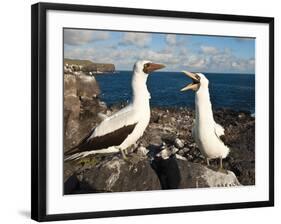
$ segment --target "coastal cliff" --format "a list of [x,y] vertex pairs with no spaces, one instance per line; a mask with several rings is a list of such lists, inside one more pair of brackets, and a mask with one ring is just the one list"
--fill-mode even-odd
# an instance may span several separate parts
[[64,64],[65,68],[70,70],[70,69],[74,71],[81,71],[87,73],[85,74],[93,73],[98,74],[103,73],[114,72],[115,70],[115,65],[110,63],[95,63],[89,60],[85,60],[69,59],[65,58],[64,60]]

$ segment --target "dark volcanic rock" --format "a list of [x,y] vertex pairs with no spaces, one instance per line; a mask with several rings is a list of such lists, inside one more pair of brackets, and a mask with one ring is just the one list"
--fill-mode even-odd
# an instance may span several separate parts
[[75,76],[71,75],[65,75],[64,80],[64,142],[66,147],[69,147],[75,145],[77,140],[78,141],[80,137],[78,131],[80,124],[79,120],[80,112],[80,101],[78,96],[77,95],[77,82]]
[[[214,111],[214,117],[217,123],[218,123],[225,128],[225,134],[223,137],[224,142],[230,147],[230,155],[223,161],[225,168],[234,172],[241,184],[246,185],[255,185],[255,118],[246,112],[238,112],[225,109],[220,110]],[[143,136],[139,141],[141,143],[147,148],[156,138],[159,146],[161,144],[161,140],[169,145],[175,145],[176,138],[180,139],[184,145],[183,147],[184,151],[179,151],[180,155],[185,157],[188,161],[201,164],[206,166],[206,162],[195,143],[191,132],[193,124],[193,119],[195,119],[193,110],[186,108],[169,108],[168,110],[163,108],[152,108],[151,115],[151,121]],[[216,168],[218,167],[218,160],[211,160],[211,167]]]
[[98,84],[94,76],[81,75],[77,77],[77,95],[80,97],[94,98],[98,96],[100,93],[100,89]]
[[[98,192],[115,192],[134,191],[157,190],[161,189],[159,181],[148,160],[139,160],[135,163],[131,163],[117,157],[109,157],[97,164],[92,166],[83,165],[76,173],[77,176],[80,176],[81,182],[90,187],[89,189],[94,190]],[[73,179],[72,174],[64,183],[69,183],[69,178]],[[79,190],[76,182],[76,188],[71,189],[74,191]]]
[[[166,109],[152,108],[152,119],[142,138],[136,143],[140,146],[149,150],[158,149],[165,141],[167,150],[175,149],[175,142],[178,137],[184,146],[177,153],[187,159],[187,161],[179,161],[179,165],[182,177],[185,176],[182,180],[180,187],[194,187],[215,186],[216,181],[209,179],[209,185],[205,179],[199,178],[200,180],[196,182],[196,177],[201,176],[206,171],[209,176],[216,176],[217,172],[212,171],[218,169],[218,160],[211,160],[211,169],[207,169],[205,160],[195,143],[191,134],[194,113],[190,109],[172,110],[170,109],[168,113]],[[255,125],[255,119],[248,114],[239,117],[239,112],[220,110],[214,113],[216,121],[225,128],[225,142],[230,147],[231,151],[229,155],[223,162],[226,169],[233,172],[237,177],[238,181],[243,185],[251,185],[255,184],[255,151],[254,147]],[[109,166],[96,168],[95,166],[88,166],[86,161],[84,166],[83,158],[71,166],[75,167],[71,170],[65,162],[65,175],[68,177],[77,172],[81,175],[85,171],[87,182],[84,177],[84,183],[88,183],[96,191],[123,191],[138,189],[155,189],[153,180],[148,178],[151,183],[146,185],[141,185],[142,178],[139,183],[141,187],[138,188],[134,183],[131,187],[128,183],[131,177],[133,182],[137,181],[131,170],[128,168],[128,164],[118,160],[119,162],[114,161],[114,167],[120,166],[121,170],[128,173],[121,174],[128,177],[124,179],[127,186],[123,189],[120,182],[116,182],[118,186],[102,189],[101,185],[103,178],[108,179],[112,170],[116,173],[116,168],[112,168],[111,172]],[[80,132],[84,135],[100,122],[97,117],[89,113],[88,116],[80,114],[79,127]],[[138,169],[144,169],[144,173],[140,173],[141,178],[145,175],[154,175],[148,162],[143,162],[136,166]],[[95,164],[105,164],[104,161],[109,164],[113,161],[113,157],[109,155],[104,155],[104,159],[100,160],[98,156],[94,156]],[[133,151],[129,155],[134,157],[136,155],[145,157],[144,153],[145,149]],[[175,118],[170,121],[166,119],[165,114]],[[94,182],[95,178],[99,179],[97,187]],[[83,112],[83,101],[81,101],[81,107]],[[118,110],[118,108],[112,108],[113,112]],[[225,177],[217,176],[220,178],[225,179]],[[172,150],[168,155],[173,154]],[[228,177],[232,178],[233,174]],[[163,122],[163,115],[165,122]]]
[[110,191],[114,192],[127,191],[133,191],[154,190],[161,189],[157,177],[151,168],[148,161],[142,161],[138,163],[133,165],[129,165],[122,160],[117,159],[108,162],[96,169],[92,169],[85,173],[84,174],[84,180],[91,186],[96,189]]
[[80,75],[66,74],[64,76],[64,151],[66,151],[80,142],[80,140],[84,138],[100,120],[98,117],[98,113],[106,110],[97,97],[100,92],[99,86],[94,77],[87,76],[82,73]]
[[[125,161],[116,156],[109,156],[96,163],[86,163],[78,165],[76,171],[72,170],[73,174],[68,176],[65,180],[64,183],[65,194],[87,193],[110,192],[146,191],[151,190],[169,189],[182,188],[182,189],[189,188],[222,187],[239,186],[240,184],[233,172],[229,171],[225,173],[218,172],[200,164],[171,158],[166,160],[159,160],[151,164],[147,159],[142,159],[137,157],[129,158],[132,162]],[[177,169],[177,176],[165,169],[166,168]]]
[[255,185],[255,118],[250,115],[250,113],[244,112],[236,112],[229,110],[220,110],[215,113],[215,119],[218,123],[222,124],[225,129],[225,134],[223,137],[225,144],[229,146],[230,150],[230,154],[225,160],[225,167],[233,171],[238,177],[240,181],[243,185]]
[[179,170],[180,168],[181,174],[181,181],[179,189],[180,188],[194,188],[217,187],[222,187],[239,186],[240,184],[236,177],[234,173],[230,171],[227,171],[227,173],[218,172],[218,171],[207,168],[207,167],[197,163],[193,163],[186,161],[178,160]]

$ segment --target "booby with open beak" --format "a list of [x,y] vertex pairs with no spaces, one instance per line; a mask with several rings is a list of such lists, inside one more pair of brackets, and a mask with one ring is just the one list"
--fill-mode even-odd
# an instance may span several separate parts
[[150,98],[150,94],[147,88],[146,82],[149,75],[152,72],[165,67],[165,65],[153,63],[149,61],[140,60],[136,62],[133,68],[132,83],[131,81],[133,97],[130,104],[112,115],[106,118],[96,127],[76,146],[69,150],[65,154],[66,160],[84,157],[91,154],[104,153],[112,153],[121,151],[124,158],[125,158],[124,150],[135,143],[143,134],[150,121],[150,106],[149,102]]
[[220,158],[220,165],[219,170],[223,172],[223,166],[222,159],[226,158],[230,151],[228,147],[224,143],[220,137],[224,134],[224,128],[218,124],[214,121],[208,86],[209,82],[207,78],[201,73],[194,73],[183,71],[188,77],[192,79],[192,82],[180,90],[183,91],[191,90],[195,91],[195,124],[193,125],[192,134],[195,141],[202,154],[205,156],[208,167],[209,165],[209,160],[211,159]]

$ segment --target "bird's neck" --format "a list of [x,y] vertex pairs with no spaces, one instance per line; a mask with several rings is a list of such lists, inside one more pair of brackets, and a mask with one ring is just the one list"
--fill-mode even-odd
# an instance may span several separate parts
[[135,106],[143,107],[145,106],[149,106],[150,93],[149,92],[147,88],[146,82],[147,80],[147,76],[135,74],[133,74],[132,83],[132,88],[133,96],[132,101]]
[[215,122],[214,121],[212,107],[210,99],[209,90],[208,88],[201,88],[196,92],[195,101],[196,119],[197,124],[206,126],[206,124]]

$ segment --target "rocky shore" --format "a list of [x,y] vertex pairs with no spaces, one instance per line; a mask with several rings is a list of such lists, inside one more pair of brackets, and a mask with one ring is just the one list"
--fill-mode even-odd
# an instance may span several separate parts
[[[224,167],[228,170],[230,170],[235,173],[240,183],[244,185],[255,185],[255,118],[250,115],[252,114],[245,112],[237,112],[230,110],[222,109],[220,110],[214,111],[214,117],[217,123],[221,124],[225,129],[224,142],[228,145],[231,150],[229,156],[224,161]],[[152,111],[151,121],[143,137],[140,141],[144,146],[148,147],[150,143],[159,144],[164,141],[169,149],[179,155],[185,158],[190,162],[205,165],[207,164],[203,156],[194,142],[191,132],[194,116],[194,111],[187,108],[162,109],[164,108],[153,108]],[[211,160],[211,167],[215,169],[218,167],[218,160]]]
[[[212,159],[210,168],[206,166],[205,160],[194,142],[191,133],[194,116],[194,110],[187,108],[158,108],[152,107],[150,123],[143,136],[137,143],[128,150],[128,161],[124,161],[119,153],[113,154],[94,155],[77,160],[64,162],[64,172],[65,194],[100,192],[138,191],[149,190],[161,190],[161,183],[152,165],[161,150],[160,156],[165,157],[172,161],[176,161],[180,174],[180,181],[179,188],[215,187],[226,186],[255,185],[255,118],[246,112],[240,112],[224,109],[214,111],[215,120],[225,128],[224,142],[230,147],[231,151],[229,155],[224,161],[224,167],[228,170],[227,173],[217,172],[218,161]],[[100,90],[98,84],[93,76],[89,76],[82,72],[74,74],[65,72],[64,79],[65,90],[64,95],[64,152],[77,144],[94,127],[102,120],[101,114],[110,115],[125,105],[120,104],[108,108],[98,97]]]

